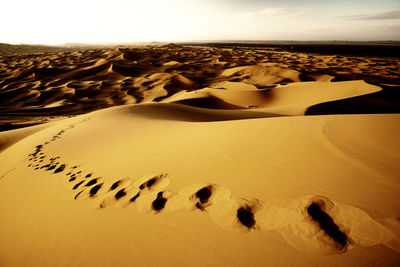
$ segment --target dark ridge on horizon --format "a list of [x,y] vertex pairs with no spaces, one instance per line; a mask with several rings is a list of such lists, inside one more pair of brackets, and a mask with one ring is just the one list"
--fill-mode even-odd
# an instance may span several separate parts
[[15,44],[0,43],[0,56],[24,55],[28,55],[50,53],[58,53],[82,51],[102,49],[125,48],[129,48],[147,46],[158,46],[168,44],[168,42],[129,42],[125,43],[96,43],[91,44],[79,43],[68,43],[57,45],[31,44]]
[[253,49],[260,50],[283,51],[308,53],[334,55],[353,56],[372,56],[387,57],[400,58],[400,41],[231,41],[233,42],[225,41],[216,41],[214,42],[197,42],[177,43],[180,44],[194,46],[205,46],[219,48],[230,48]]
[[395,44],[400,45],[400,40],[368,40],[362,41],[340,40],[188,40],[186,41],[178,41],[175,43],[227,43],[256,44]]
[[47,53],[71,52],[78,50],[75,48],[71,48],[55,46],[36,44],[21,44],[15,45],[3,43],[0,43],[0,56],[22,55],[38,54]]
[[154,41],[148,42],[124,42],[94,43],[66,43],[58,45],[32,44],[15,44],[0,43],[0,56],[37,54],[82,51],[93,49],[122,48],[126,48],[146,46],[159,46],[171,44],[197,46],[207,46],[219,48],[238,48],[283,51],[328,54],[348,55],[369,56],[400,57],[400,41],[393,40],[375,41],[357,41],[335,40],[313,41],[279,40],[212,40],[198,41],[163,42]]

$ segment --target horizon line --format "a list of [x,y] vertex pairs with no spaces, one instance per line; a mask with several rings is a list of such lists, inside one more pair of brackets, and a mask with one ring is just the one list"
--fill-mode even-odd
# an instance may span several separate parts
[[189,43],[233,43],[237,42],[238,43],[275,42],[291,42],[296,43],[305,42],[316,43],[333,42],[356,43],[373,43],[371,42],[380,43],[399,43],[400,45],[400,40],[385,39],[375,40],[355,40],[335,39],[315,40],[311,40],[303,39],[305,40],[282,39],[210,39],[208,40],[201,40],[167,41],[127,41],[105,42],[70,42],[55,44],[33,43],[12,43],[0,42],[0,44],[10,45],[19,46],[17,45],[40,46],[58,47],[61,46],[85,46],[118,45],[141,44],[151,44],[155,43],[162,44],[170,43],[174,44]]

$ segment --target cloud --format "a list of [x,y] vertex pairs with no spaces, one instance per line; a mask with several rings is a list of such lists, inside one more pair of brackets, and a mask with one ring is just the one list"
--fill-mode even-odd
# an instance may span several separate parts
[[274,8],[273,8],[267,8],[259,10],[256,11],[243,13],[234,15],[231,19],[236,19],[249,18],[260,17],[275,18],[273,19],[280,18],[290,18],[299,17],[304,15],[304,13],[297,9]]
[[362,14],[354,15],[342,16],[338,16],[341,18],[352,20],[385,20],[400,19],[400,9],[396,10],[387,12],[383,12],[372,14]]

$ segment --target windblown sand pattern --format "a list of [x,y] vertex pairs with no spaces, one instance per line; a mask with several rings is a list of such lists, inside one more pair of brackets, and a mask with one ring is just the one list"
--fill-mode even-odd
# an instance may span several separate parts
[[[5,128],[50,121],[43,124],[1,133],[0,206],[2,213],[1,228],[0,265],[9,266],[121,265],[166,266],[253,266],[299,265],[314,266],[396,265],[400,260],[400,226],[399,215],[400,185],[398,179],[400,156],[400,118],[395,90],[400,86],[398,74],[400,61],[394,58],[352,57],[236,49],[199,48],[169,45],[158,47],[127,48],[1,57],[1,117]],[[331,115],[304,116],[327,113]]]
[[[301,86],[300,82],[306,82],[307,87],[328,87],[334,85],[327,82],[345,81],[346,88],[349,80],[363,80],[367,83],[387,88],[384,96],[377,95],[378,101],[382,102],[378,109],[382,113],[398,111],[388,95],[400,85],[398,71],[400,67],[400,60],[395,58],[373,58],[318,55],[286,52],[274,52],[259,50],[203,48],[169,45],[161,47],[123,48],[27,55],[0,56],[0,89],[1,121],[4,127],[18,127],[18,124],[31,124],[46,121],[51,117],[74,115],[117,105],[154,102],[175,102],[207,108],[230,109],[271,106],[280,97],[278,93],[287,89],[277,88],[292,83]],[[352,94],[330,96],[324,91],[316,90],[324,97],[308,104],[309,105],[361,95],[380,90],[366,85],[355,84]],[[358,102],[359,109],[353,108],[352,113],[366,113]],[[312,114],[326,111],[311,107]],[[340,109],[332,107],[330,113],[341,113]],[[369,110],[376,106],[369,99]]]

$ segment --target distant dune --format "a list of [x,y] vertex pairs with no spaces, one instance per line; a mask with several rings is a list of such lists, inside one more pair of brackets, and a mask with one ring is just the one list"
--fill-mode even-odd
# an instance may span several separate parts
[[72,49],[61,47],[52,46],[40,45],[14,45],[2,43],[0,43],[0,56],[19,55],[26,55],[42,53],[55,53],[71,51],[76,49]]
[[400,59],[392,57],[374,57],[312,54],[241,47],[216,48],[170,44],[157,46],[94,49],[7,56],[0,56],[0,185],[0,266],[305,266],[397,266],[400,261],[400,141]]
[[400,58],[400,41],[329,41],[237,41],[231,40],[233,41],[218,41],[198,42],[188,43],[197,46],[208,46],[222,48],[243,48],[268,50],[311,53],[354,56],[369,56],[392,57]]
[[[224,49],[201,47],[188,47],[171,45],[128,48],[87,49],[80,51],[60,52],[63,48],[14,46],[32,55],[0,56],[0,127],[4,130],[43,122],[52,117],[75,115],[117,105],[154,102],[173,102],[200,107],[224,109],[249,108],[259,108],[292,104],[303,93],[309,92],[309,88],[315,88],[323,97],[310,101],[309,97],[298,112],[304,114],[309,107],[312,111],[306,114],[332,114],[343,113],[340,109],[330,105],[316,108],[310,106],[367,94],[367,98],[358,98],[357,105],[352,105],[351,113],[376,113],[399,112],[400,105],[394,96],[398,96],[400,82],[398,74],[399,60],[387,58],[334,56],[232,48]],[[350,80],[362,80],[377,87],[360,83],[352,83],[358,88],[346,89],[339,94],[334,88],[340,85],[343,89]],[[42,54],[31,54],[43,48]],[[50,53],[44,53],[45,49],[55,50]],[[279,94],[279,101],[272,99]],[[293,82],[293,86],[285,87]]]

